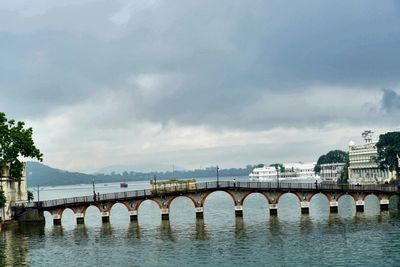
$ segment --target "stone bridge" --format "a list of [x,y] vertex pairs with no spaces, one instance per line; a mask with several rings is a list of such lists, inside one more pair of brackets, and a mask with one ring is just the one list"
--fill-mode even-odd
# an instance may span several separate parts
[[[23,221],[44,221],[43,211],[47,211],[52,215],[54,224],[61,224],[61,218],[64,210],[68,208],[74,212],[77,223],[84,223],[85,213],[90,206],[97,206],[102,218],[102,222],[109,222],[111,208],[117,203],[122,203],[128,210],[132,221],[137,220],[139,208],[143,201],[148,200],[154,201],[160,209],[161,217],[164,221],[169,219],[169,209],[174,199],[183,196],[191,200],[194,206],[197,218],[203,218],[205,200],[210,194],[217,191],[223,191],[230,195],[233,202],[236,216],[243,216],[243,204],[251,193],[259,193],[264,196],[269,206],[269,215],[278,215],[278,202],[284,194],[291,193],[298,198],[302,213],[308,213],[311,199],[317,194],[322,194],[326,196],[332,213],[338,212],[338,201],[345,195],[350,195],[354,200],[358,212],[364,212],[365,197],[373,193],[379,200],[381,210],[388,210],[390,198],[395,195],[400,195],[398,186],[382,185],[351,185],[292,183],[248,182],[220,181],[219,182],[197,182],[195,188],[176,187],[165,190],[152,191],[148,189],[123,192],[93,195],[26,203],[18,203],[13,206],[14,218]],[[32,219],[30,213],[36,213],[36,219]]]

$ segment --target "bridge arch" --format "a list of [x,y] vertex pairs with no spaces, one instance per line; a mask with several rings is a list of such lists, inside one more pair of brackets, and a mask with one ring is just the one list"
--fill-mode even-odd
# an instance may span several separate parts
[[98,210],[101,215],[102,211],[102,210],[99,204],[92,204],[90,205],[86,207],[85,206],[84,214],[86,214],[86,212],[89,208],[94,207]]
[[334,201],[332,200],[334,199],[333,196],[331,194],[323,192],[315,192],[311,194],[310,194],[307,200],[307,201],[311,203],[312,199],[317,195],[323,195],[327,198],[328,202]]
[[[140,207],[142,203],[146,201],[150,201],[154,203],[161,209],[162,209],[162,203],[158,200],[151,198],[147,198],[149,199],[143,199],[136,202],[135,206],[135,210],[139,210]],[[129,211],[129,208],[128,209]]]
[[299,201],[299,205],[303,200],[300,194],[301,193],[295,192],[283,192],[279,194],[276,199],[276,204],[278,204],[280,199],[281,199],[282,196],[290,194],[288,195],[295,195]]
[[[111,212],[111,209],[117,204],[121,204],[126,207],[128,211],[131,209],[129,206],[126,202],[122,201],[123,202],[112,202],[107,205],[106,205],[108,213],[109,212]],[[99,208],[100,212],[102,211],[100,206],[95,205]]]
[[267,200],[267,204],[269,204],[273,203],[271,199],[266,193],[260,192],[247,192],[242,198],[240,202],[242,206],[243,204],[244,206],[244,202],[250,195],[255,194],[259,194],[263,196]]
[[358,200],[358,196],[355,194],[341,193],[342,194],[338,194],[337,198],[336,198],[339,203],[339,200],[344,196],[351,196],[355,202]]
[[75,223],[75,216],[76,210],[73,208],[66,207],[68,208],[64,208],[60,214],[60,218],[62,222],[62,224],[66,225],[70,225],[70,224],[74,225]]
[[237,200],[233,194],[232,192],[225,190],[218,190],[214,191],[205,193],[200,202],[200,206],[203,207],[204,207],[204,204],[208,196],[214,193],[219,192],[224,192],[226,193],[232,198],[234,206],[236,206],[237,202]]
[[48,210],[44,210],[43,213],[45,220],[45,225],[53,225],[53,214]]
[[375,214],[380,212],[380,203],[381,199],[379,195],[371,193],[367,193],[369,194],[365,194],[362,199],[364,202],[365,212],[370,213],[375,213]]
[[166,204],[166,207],[169,209],[173,201],[178,198],[183,197],[181,198],[186,198],[192,201],[194,205],[194,207],[197,207],[198,206],[195,199],[188,195],[180,195],[176,196],[173,196],[169,198]]
[[371,195],[376,197],[378,200],[379,201],[382,199],[380,195],[378,194],[371,193],[367,193],[363,195],[362,200],[365,201],[367,197],[371,196]]

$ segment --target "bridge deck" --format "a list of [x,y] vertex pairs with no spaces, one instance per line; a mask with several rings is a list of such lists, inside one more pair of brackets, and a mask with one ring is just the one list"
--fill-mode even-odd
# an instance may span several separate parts
[[293,191],[300,192],[311,192],[322,193],[326,192],[347,193],[372,193],[379,194],[386,193],[399,194],[399,190],[397,186],[385,185],[354,185],[342,184],[344,185],[330,184],[300,183],[286,183],[264,182],[244,182],[222,181],[219,182],[214,181],[210,182],[202,182],[196,183],[195,189],[190,190],[182,186],[178,186],[170,188],[161,191],[153,192],[149,189],[121,192],[102,194],[97,195],[95,200],[93,195],[58,199],[35,202],[21,203],[15,203],[15,207],[46,209],[47,208],[64,207],[72,205],[84,204],[89,205],[109,201],[121,201],[139,199],[143,199],[160,196],[177,195],[191,193],[224,190],[236,190],[257,192],[268,191],[289,192]]

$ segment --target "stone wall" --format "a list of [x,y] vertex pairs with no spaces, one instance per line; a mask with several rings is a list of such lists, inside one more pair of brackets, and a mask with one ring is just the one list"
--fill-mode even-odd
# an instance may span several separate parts
[[25,162],[23,168],[23,173],[21,181],[17,182],[12,180],[9,174],[9,166],[0,167],[0,187],[3,190],[6,197],[6,204],[4,208],[0,210],[0,214],[1,220],[11,220],[11,212],[10,205],[11,203],[27,201],[27,191],[26,172],[26,168]]

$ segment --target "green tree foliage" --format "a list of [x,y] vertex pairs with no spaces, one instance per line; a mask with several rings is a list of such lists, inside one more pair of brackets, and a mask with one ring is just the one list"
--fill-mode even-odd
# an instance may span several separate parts
[[283,164],[279,163],[276,163],[268,165],[271,167],[276,167],[274,168],[280,172],[285,172],[285,168],[284,168]]
[[34,197],[33,192],[28,190],[27,193],[27,197],[29,202],[34,200]]
[[6,198],[4,194],[4,192],[1,188],[0,190],[0,208],[4,208],[6,202]]
[[333,151],[329,151],[327,154],[323,155],[320,156],[314,169],[314,170],[316,173],[320,173],[321,168],[320,166],[321,164],[338,163],[346,163],[348,160],[348,153],[344,151],[340,150],[331,150]]
[[400,170],[399,161],[398,157],[400,157],[400,132],[388,132],[388,133],[380,135],[378,143],[376,145],[378,153],[377,159],[376,160],[382,170],[387,168],[391,171],[395,171],[398,179],[400,176]]
[[261,163],[256,165],[255,164],[254,168],[260,168],[264,167],[264,164]]
[[347,152],[346,155],[346,159],[345,164],[343,170],[341,174],[340,181],[337,182],[341,183],[348,183],[348,175],[349,161],[349,157]]
[[5,113],[0,112],[0,167],[3,166],[10,165],[10,176],[18,182],[22,177],[23,163],[19,159],[20,157],[36,159],[42,161],[43,156],[39,149],[37,149],[32,138],[32,128],[25,129],[25,123],[20,121],[16,122],[13,120],[7,120]]

